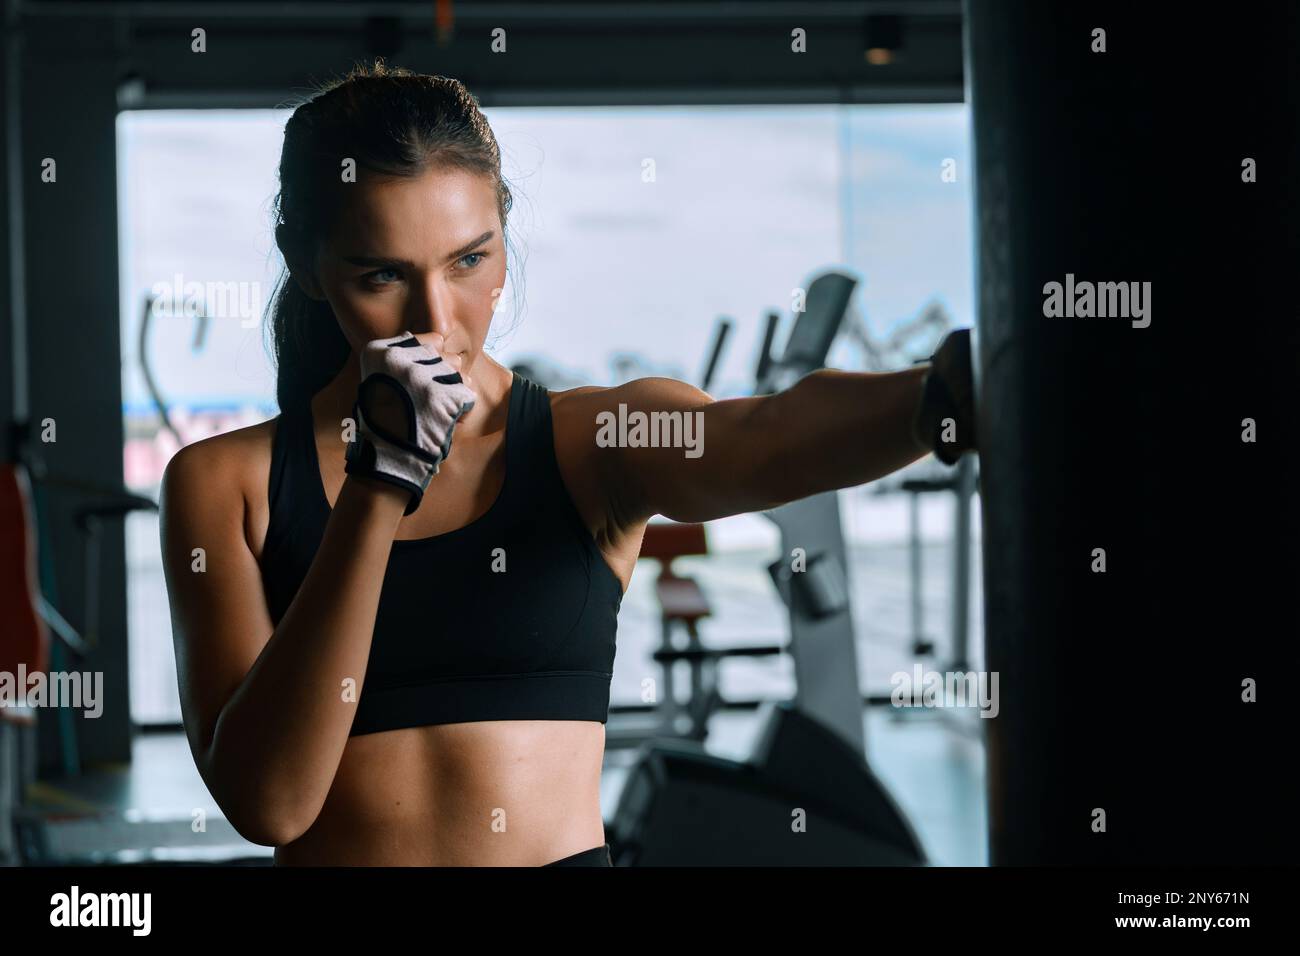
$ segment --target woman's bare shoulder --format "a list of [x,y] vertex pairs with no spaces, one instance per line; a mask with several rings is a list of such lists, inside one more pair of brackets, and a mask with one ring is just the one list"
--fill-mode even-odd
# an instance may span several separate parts
[[212,481],[228,482],[232,478],[247,478],[258,470],[269,471],[271,448],[277,422],[275,418],[196,440],[178,451],[168,463],[167,472],[180,471],[210,475]]
[[186,446],[173,455],[164,472],[162,497],[165,509],[201,503],[203,508],[239,509],[250,549],[257,553],[265,533],[267,514],[267,486],[269,482],[272,444],[278,420],[273,418],[200,439]]

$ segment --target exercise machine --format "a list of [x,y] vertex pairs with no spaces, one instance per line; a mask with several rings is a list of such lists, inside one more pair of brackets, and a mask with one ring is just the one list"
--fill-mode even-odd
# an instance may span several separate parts
[[[719,690],[721,665],[725,660],[780,656],[787,648],[777,643],[707,647],[701,639],[700,622],[712,615],[712,607],[696,579],[673,566],[675,558],[708,555],[708,537],[703,523],[651,521],[645,527],[639,557],[657,562],[660,570],[655,582],[656,601],[660,614],[660,644],[651,656],[658,668],[655,699],[644,704],[614,705],[606,733],[606,750],[629,749],[658,738],[675,737],[703,743],[707,736],[710,718],[721,709],[756,709],[765,702],[760,699],[725,699]],[[717,323],[698,386],[708,392],[734,323],[724,316]],[[779,313],[769,315],[769,330],[779,321]]]
[[[866,762],[862,699],[848,586],[847,561],[836,491],[797,500],[762,513],[780,529],[781,556],[768,570],[788,612],[797,693],[792,700],[762,703],[755,747],[743,762],[709,754],[700,741],[665,737],[640,745],[606,831],[615,865],[919,865],[926,857],[910,825]],[[779,359],[772,355],[778,317],[769,316],[756,375],[756,394],[771,394],[822,366],[841,327],[857,279],[832,270],[817,277],[809,286],[806,310],[798,316]]]

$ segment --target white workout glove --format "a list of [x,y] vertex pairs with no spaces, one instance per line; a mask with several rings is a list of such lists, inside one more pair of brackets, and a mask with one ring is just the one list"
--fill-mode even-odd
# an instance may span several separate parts
[[[475,406],[475,396],[455,368],[431,347],[424,345],[409,331],[396,337],[369,341],[360,353],[361,381],[354,409],[355,437],[347,448],[345,472],[378,479],[409,490],[412,494],[404,515],[410,515],[418,508],[425,489],[451,450],[453,429],[458,420]],[[378,424],[374,410],[384,388],[406,408],[406,426],[403,433],[395,434]]]

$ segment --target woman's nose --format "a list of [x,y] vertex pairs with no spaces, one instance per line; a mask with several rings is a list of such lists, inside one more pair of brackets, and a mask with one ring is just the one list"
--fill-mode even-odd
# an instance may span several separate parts
[[438,351],[442,352],[446,339],[451,337],[454,330],[451,298],[447,292],[432,282],[422,288],[417,298],[410,303],[407,326],[419,338],[422,332],[436,337]]

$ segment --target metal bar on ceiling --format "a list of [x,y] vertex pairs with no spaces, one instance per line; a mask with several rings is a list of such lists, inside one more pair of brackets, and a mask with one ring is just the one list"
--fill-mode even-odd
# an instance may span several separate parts
[[[755,0],[742,4],[731,2],[621,2],[583,4],[567,3],[477,3],[456,8],[457,22],[492,21],[571,21],[601,19],[612,21],[663,20],[734,22],[738,20],[793,19],[801,21],[836,19],[850,20],[871,15],[961,18],[963,4],[958,0],[810,0],[796,3],[789,0]],[[225,19],[361,19],[377,17],[432,19],[431,3],[390,0],[372,3],[305,0],[235,2],[231,0],[161,2],[157,0],[127,0],[115,3],[80,0],[19,0],[17,7],[21,17],[54,17],[152,19],[180,19],[197,16]]]

